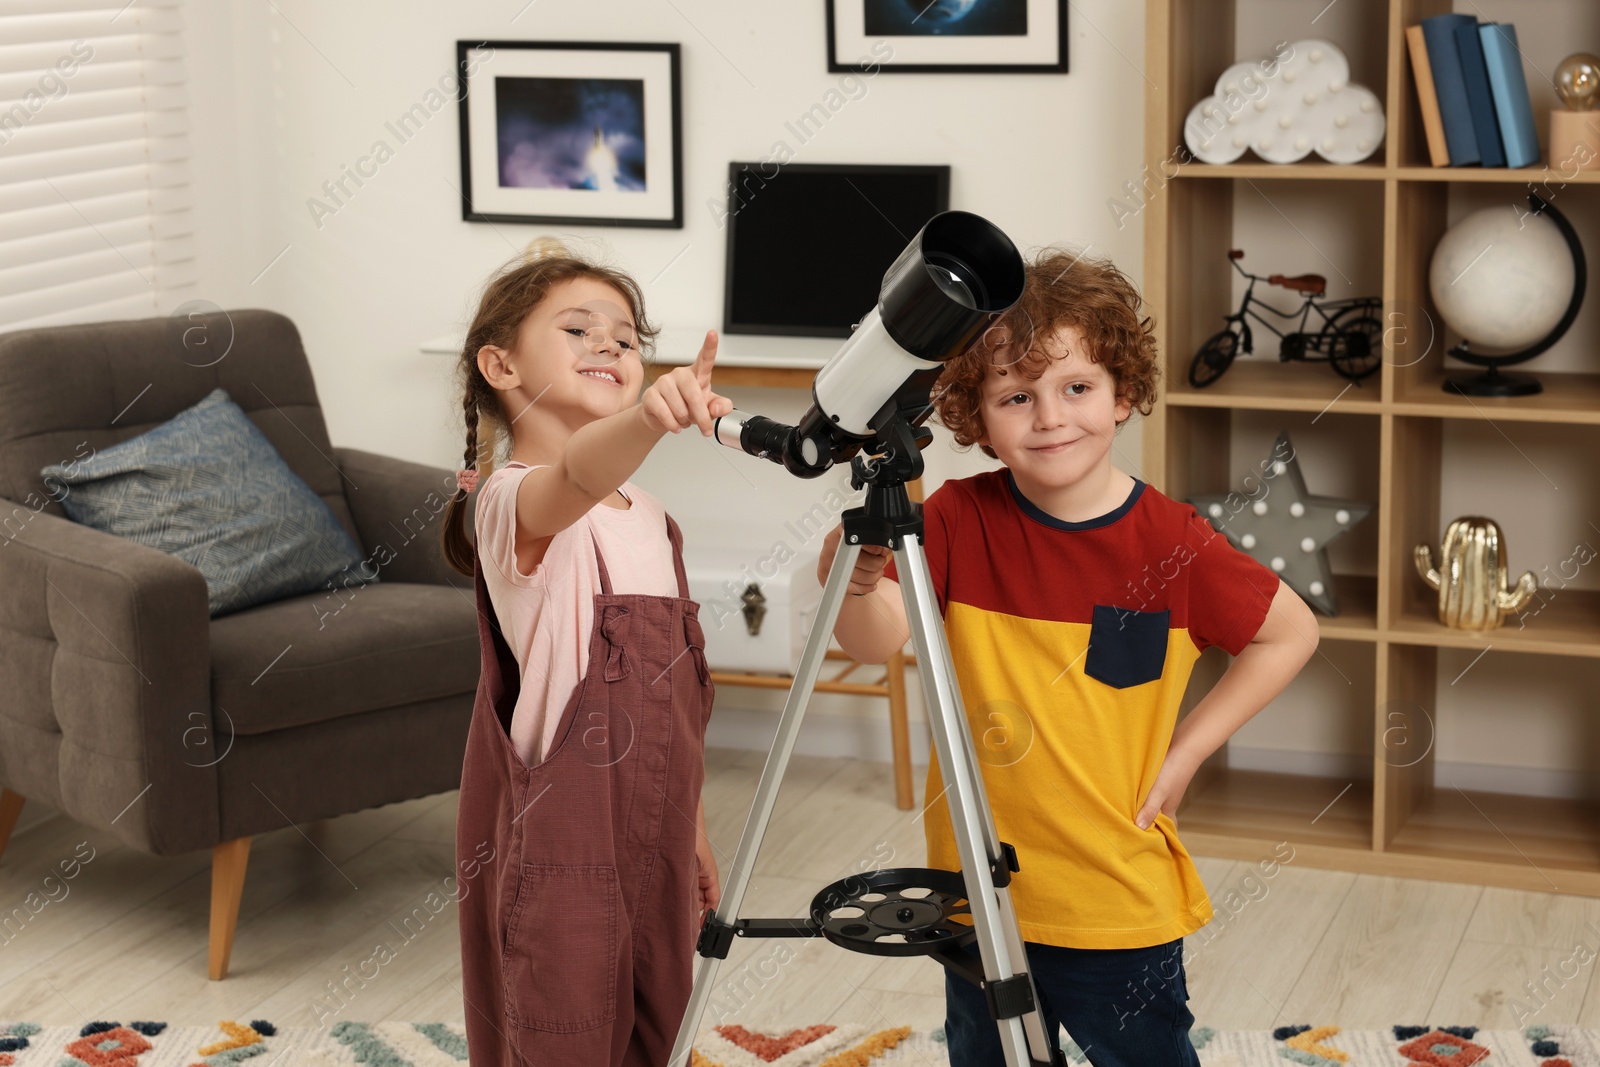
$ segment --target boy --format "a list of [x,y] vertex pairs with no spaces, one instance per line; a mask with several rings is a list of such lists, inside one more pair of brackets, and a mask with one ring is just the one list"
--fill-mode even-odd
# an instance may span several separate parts
[[[1029,265],[1023,298],[977,346],[947,366],[934,393],[937,415],[961,445],[977,444],[1004,468],[944,483],[924,502],[925,551],[999,837],[1017,848],[1021,869],[1010,886],[1050,1039],[1063,1025],[1095,1067],[1196,1067],[1182,960],[1182,938],[1210,921],[1211,903],[1175,828],[1179,801],[1198,766],[1290,682],[1316,648],[1319,627],[1306,604],[1268,569],[1234,548],[1196,512],[1111,465],[1113,434],[1135,409],[1148,415],[1159,373],[1151,324],[1132,285],[1112,264],[1050,250]],[[881,663],[910,637],[889,551],[867,546],[859,555],[834,635],[858,661]],[[1005,1061],[982,991],[948,972],[946,1035],[953,1067],[988,1067]],[[939,769],[933,760],[927,775],[925,821],[930,867],[959,869]],[[1178,707],[1198,653],[1214,643],[1235,657],[1223,678],[1174,729]],[[818,579],[825,580],[841,534],[835,527],[822,548]]]

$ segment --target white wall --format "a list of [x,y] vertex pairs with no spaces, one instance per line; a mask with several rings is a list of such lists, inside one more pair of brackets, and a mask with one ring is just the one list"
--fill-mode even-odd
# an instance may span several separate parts
[[[798,162],[947,163],[953,168],[951,204],[992,217],[1024,250],[1054,241],[1093,246],[1139,277],[1141,249],[1136,219],[1118,225],[1105,201],[1140,174],[1144,83],[1142,7],[1124,0],[1093,0],[1072,5],[1070,75],[978,76],[879,74],[803,146],[784,127],[838,85],[841,75],[828,73],[822,5],[719,0],[560,2],[407,5],[278,0],[275,4],[194,2],[186,7],[205,297],[224,307],[269,306],[292,316],[304,337],[334,442],[448,466],[459,464],[464,443],[450,356],[421,354],[419,344],[464,326],[484,278],[532,237],[553,227],[462,222],[459,209],[458,118],[452,102],[403,145],[385,128],[451,69],[457,38],[681,42],[683,52],[685,228],[678,230],[595,228],[574,232],[645,282],[649,313],[663,325],[661,355],[687,359],[722,315],[724,233],[707,201],[721,197],[729,160],[767,158],[777,138],[787,138]],[[636,478],[665,502],[693,542],[740,536],[752,559],[765,552],[784,518],[798,517],[848,473],[810,483],[687,434],[663,441]],[[319,228],[306,203],[381,138],[395,155]],[[943,430],[928,454],[927,488],[993,464],[980,453],[957,454]],[[792,420],[809,400],[802,390],[729,389],[739,407]],[[816,711],[883,720],[882,701],[819,696]],[[725,687],[718,706],[780,707],[781,694]],[[1118,462],[1137,475],[1141,440],[1135,423],[1118,440]],[[729,335],[721,352],[731,358],[754,340]],[[736,535],[754,516],[771,523]],[[863,745],[883,734],[869,725]]]
[[[842,76],[827,73],[821,5],[753,4],[706,0],[529,4],[517,18],[517,2],[416,6],[401,16],[379,3],[329,5],[288,0],[274,5],[192,3],[187,10],[195,88],[195,146],[208,260],[205,296],[223,305],[270,301],[298,322],[314,364],[335,440],[437,462],[451,462],[459,451],[459,409],[445,381],[449,358],[421,355],[417,345],[466,322],[476,288],[494,268],[547,226],[465,223],[459,217],[458,121],[453,103],[436,112],[418,136],[400,146],[384,124],[415,104],[452,65],[457,38],[678,41],[683,47],[686,225],[680,230],[593,228],[583,231],[639,277],[646,285],[650,312],[664,324],[663,356],[691,356],[704,329],[720,322],[725,241],[707,200],[720,197],[728,160],[766,157],[788,121],[816,103]],[[989,215],[1024,247],[1055,241],[1088,242],[1137,272],[1140,253],[1138,226],[1116,227],[1103,201],[1139,171],[1143,81],[1131,61],[1142,60],[1142,15],[1137,5],[1104,1],[1074,6],[1072,74],[1065,76],[878,75],[796,154],[796,161],[949,163],[953,168],[952,204]],[[380,138],[396,153],[335,215],[316,224],[306,204]],[[259,282],[251,279],[286,246],[290,249]],[[729,336],[723,352],[734,356],[743,340]]]
[[[420,353],[419,344],[461,328],[487,275],[543,228],[460,221],[457,110],[448,104],[403,146],[385,128],[450,70],[457,38],[678,41],[683,47],[686,226],[681,230],[595,228],[577,233],[644,281],[650,313],[663,324],[662,355],[686,359],[721,315],[723,235],[706,201],[719,196],[729,160],[766,158],[785,126],[839,83],[827,70],[822,5],[724,0],[467,1],[450,5],[193,0],[185,9],[194,92],[192,113],[204,296],[224,307],[267,306],[291,315],[305,337],[334,442],[453,467],[464,447],[450,357]],[[991,216],[1025,248],[1058,241],[1091,246],[1142,278],[1142,219],[1110,207],[1141,174],[1143,5],[1129,0],[1077,0],[1071,6],[1071,73],[1064,76],[878,75],[795,155],[798,162],[950,163],[953,205]],[[771,544],[764,528],[804,514],[844,473],[810,484],[687,435],[664,441],[636,477],[664,500],[695,543],[737,537],[752,560]],[[1325,272],[1337,297],[1377,289],[1380,206],[1358,196],[1329,212],[1325,184],[1259,183],[1267,195],[1241,187],[1235,207],[1236,241],[1248,243],[1258,269]],[[1573,715],[1579,702],[1553,695],[1530,710],[1558,743],[1533,751],[1526,732],[1499,711],[1512,679],[1532,661],[1477,664],[1485,683],[1469,690],[1448,683],[1467,664],[1444,654],[1440,674],[1452,728],[1440,738],[1441,759],[1573,770],[1594,765],[1592,742]],[[1335,761],[1370,751],[1369,708],[1340,694],[1345,677],[1370,690],[1370,666],[1337,651],[1241,733],[1239,746],[1285,756],[1333,751]],[[1379,0],[1249,0],[1237,34],[1238,56],[1267,55],[1275,41],[1323,34],[1350,51],[1354,78],[1383,93]],[[1539,487],[1493,434],[1471,446],[1498,473],[1493,494],[1478,491],[1483,466],[1446,472],[1443,513],[1482,509],[1507,521],[1514,567],[1561,560],[1582,531],[1540,525]],[[886,753],[881,701],[821,696],[804,746]],[[396,153],[335,215],[315,223],[306,202],[382,138]],[[1376,496],[1375,458],[1333,453],[1305,461],[1313,492]],[[771,717],[740,716],[736,708],[777,709],[782,693],[723,688],[716,721],[729,738],[760,746]],[[927,486],[992,465],[977,452],[957,453],[941,429],[928,457]],[[728,389],[738,406],[792,421],[807,400],[800,390]],[[1249,466],[1276,429],[1267,416],[1237,419],[1234,467]],[[1333,553],[1339,570],[1372,573],[1376,517]],[[1506,0],[1485,15],[1516,19],[1529,52],[1553,53],[1562,43],[1539,39],[1538,18]],[[1594,346],[1589,314],[1551,362],[1576,370]],[[1141,445],[1137,420],[1120,434],[1114,461],[1139,476]],[[1551,693],[1581,690],[1570,661],[1541,664],[1570,679]],[[1533,440],[1537,457],[1557,466],[1562,441]],[[722,353],[734,358],[756,341],[728,336]],[[1302,430],[1308,447],[1334,417]]]

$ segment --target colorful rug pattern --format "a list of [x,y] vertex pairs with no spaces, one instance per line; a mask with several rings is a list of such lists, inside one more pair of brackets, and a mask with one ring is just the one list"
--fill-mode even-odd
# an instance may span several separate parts
[[892,1063],[948,1064],[943,1045],[928,1035],[913,1035],[911,1027],[894,1027],[875,1030],[857,1026],[823,1024],[789,1030],[754,1030],[739,1026],[718,1026],[702,1033],[691,1058],[691,1067],[875,1067]]
[[[327,1027],[277,1027],[264,1019],[243,1023],[227,1019],[214,1027],[174,1027],[155,1021],[94,1022],[81,1027],[44,1027],[32,1022],[0,1023],[0,1067],[335,1067],[455,1067],[468,1061],[465,1034],[459,1027],[440,1023],[418,1023],[341,1021]],[[909,1026],[873,1030],[858,1026],[817,1025],[798,1029],[762,1031],[726,1025],[705,1031],[692,1056],[693,1067],[881,1067],[902,1064],[947,1064],[942,1044],[926,1034],[914,1035]]]
[[[439,1023],[341,1021],[327,1027],[276,1027],[267,1020],[223,1021],[214,1027],[174,1027],[158,1021],[96,1022],[80,1027],[47,1027],[29,1022],[0,1023],[0,1067],[301,1067],[454,1067],[467,1061],[466,1039],[460,1027]],[[1600,1067],[1600,1032],[1571,1026],[1531,1026],[1519,1031],[1487,1031],[1469,1026],[1396,1025],[1388,1030],[1346,1030],[1336,1026],[1296,1025],[1269,1031],[1220,1031],[1198,1026],[1190,1037],[1206,1067]],[[703,1031],[692,1056],[692,1067],[887,1067],[904,1064],[949,1067],[941,1030],[920,1034],[909,1028],[819,1024],[800,1028],[720,1026]],[[1089,1062],[1075,1044],[1063,1040],[1068,1061],[1077,1064]]]
[[[1311,1067],[1600,1067],[1600,1032],[1571,1026],[1530,1026],[1521,1031],[1488,1031],[1469,1026],[1397,1025],[1387,1030],[1345,1030],[1335,1026],[1282,1026],[1274,1031],[1218,1031],[1197,1026],[1190,1034],[1204,1067],[1260,1067],[1302,1064]],[[1078,1063],[1086,1062],[1080,1053],[1068,1059]]]

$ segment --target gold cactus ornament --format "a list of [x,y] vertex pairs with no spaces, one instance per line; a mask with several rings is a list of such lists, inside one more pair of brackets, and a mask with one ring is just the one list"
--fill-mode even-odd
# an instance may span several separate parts
[[1444,625],[1462,630],[1483,631],[1500,627],[1505,617],[1525,608],[1537,588],[1534,573],[1524,571],[1514,590],[1506,587],[1508,575],[1503,535],[1495,521],[1481,516],[1463,516],[1450,523],[1445,533],[1439,566],[1434,566],[1430,545],[1418,544],[1413,552],[1417,571],[1429,586],[1438,592],[1438,618]]

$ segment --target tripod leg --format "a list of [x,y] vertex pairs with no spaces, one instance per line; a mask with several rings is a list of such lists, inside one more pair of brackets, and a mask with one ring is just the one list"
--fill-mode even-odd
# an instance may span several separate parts
[[[783,709],[774,741],[769,751],[733,862],[724,884],[715,917],[728,925],[736,921],[760,845],[772,814],[781,782],[819,673],[861,548],[841,538],[818,608]],[[704,955],[699,962],[689,1003],[668,1063],[670,1067],[685,1067],[715,981],[720,958]]]
[[997,1021],[1008,1067],[1058,1062],[1053,1035],[1047,1036],[1008,888],[995,886],[991,872],[993,865],[1005,863],[985,790],[921,540],[914,536],[905,538],[895,556],[924,691],[934,746],[944,780],[953,834],[967,890],[986,980],[991,983],[1015,977],[1026,978],[1032,1010]]

